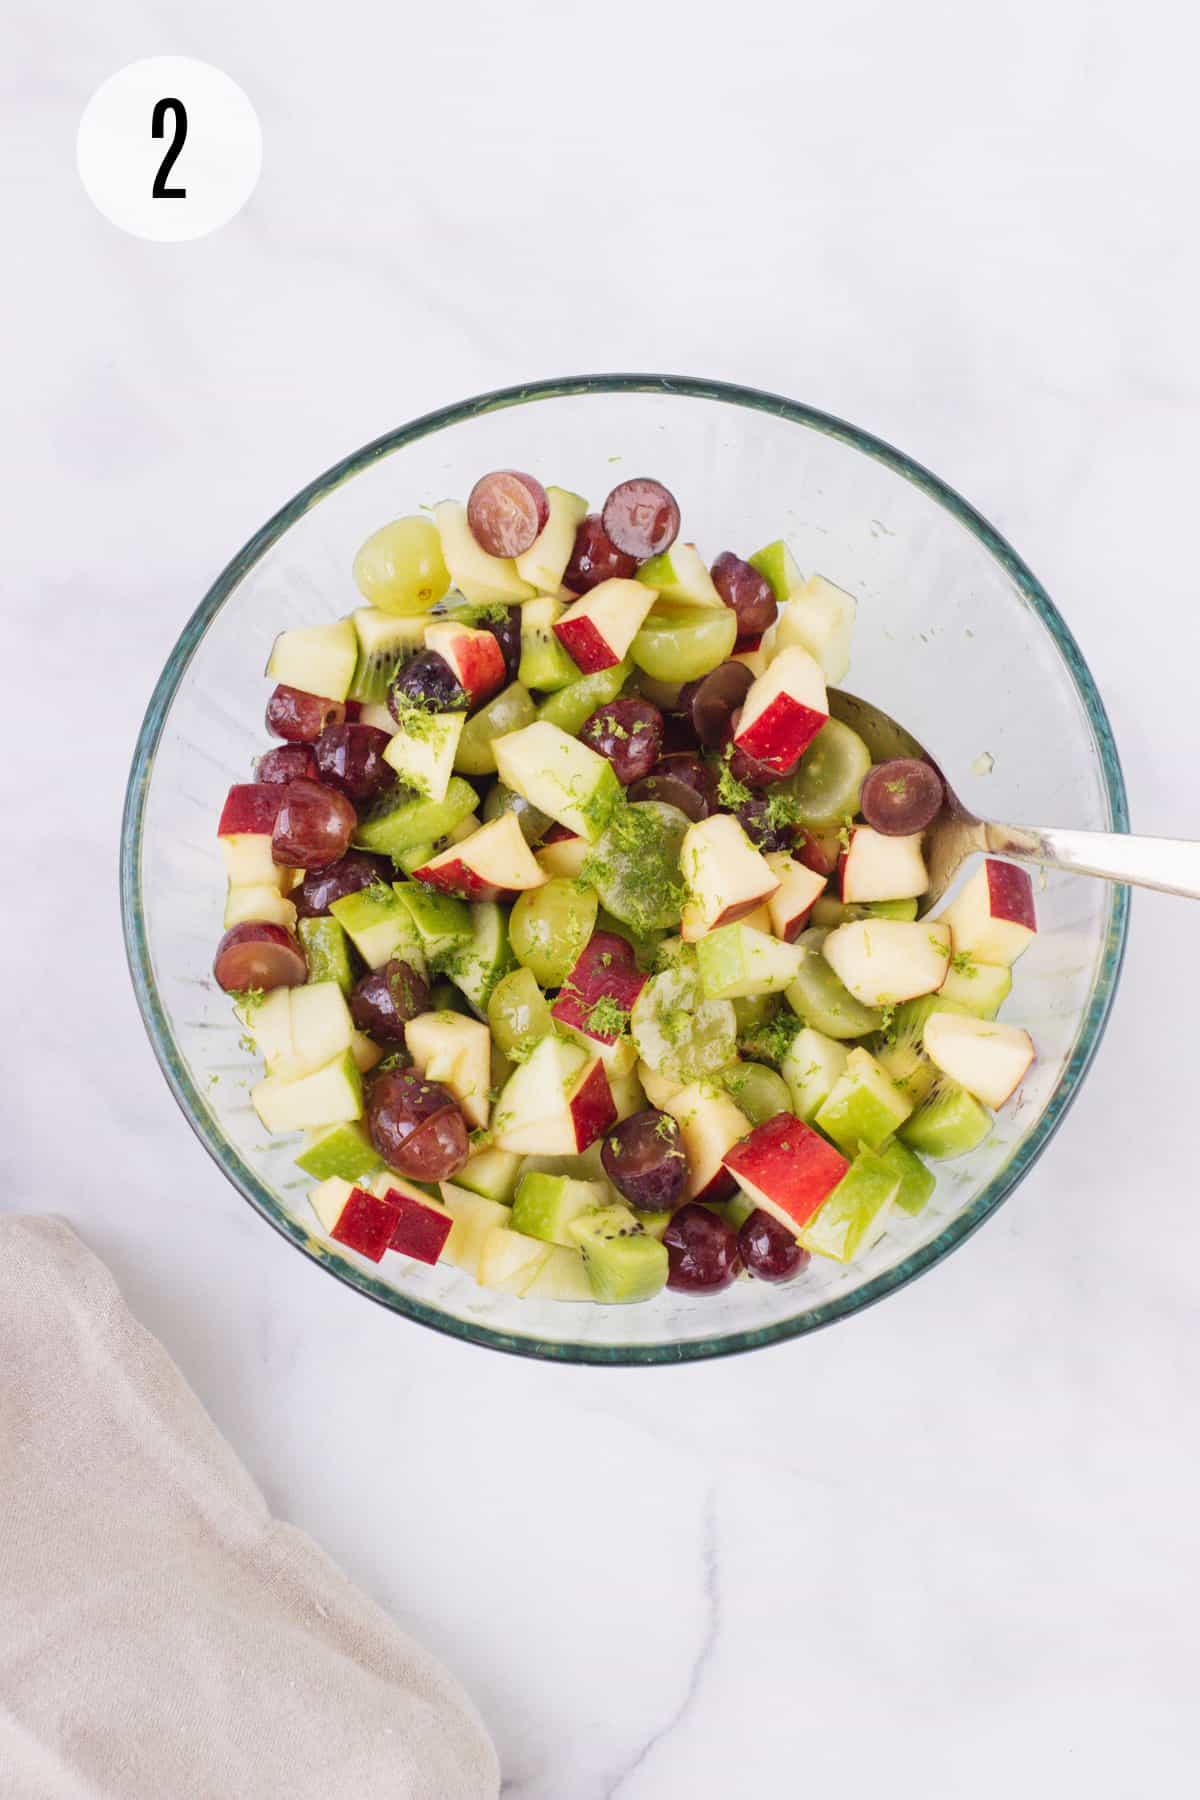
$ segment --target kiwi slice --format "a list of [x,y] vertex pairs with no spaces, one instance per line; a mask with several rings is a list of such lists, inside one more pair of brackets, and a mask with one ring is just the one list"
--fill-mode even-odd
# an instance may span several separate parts
[[429,621],[428,615],[400,616],[369,607],[359,609],[352,615],[358,642],[358,659],[347,697],[365,704],[385,703],[389,688],[399,668],[423,648],[425,628]]
[[582,1214],[566,1227],[581,1251],[594,1299],[604,1303],[632,1303],[652,1298],[664,1288],[670,1266],[665,1244],[644,1230],[630,1209],[617,1205]]

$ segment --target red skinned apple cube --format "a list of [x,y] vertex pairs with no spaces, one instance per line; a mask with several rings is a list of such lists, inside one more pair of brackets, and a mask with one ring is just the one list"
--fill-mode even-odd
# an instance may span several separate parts
[[818,828],[806,827],[798,831],[794,853],[795,858],[806,867],[825,877],[833,874],[838,867],[842,853],[841,835],[837,828]]
[[506,678],[504,657],[497,638],[490,632],[449,619],[427,625],[424,635],[426,648],[438,654],[449,664],[467,695],[473,711],[504,685]]
[[548,877],[577,878],[592,848],[586,839],[555,822],[549,828],[535,854],[535,859]]
[[731,1198],[736,1191],[736,1181],[724,1163],[724,1157],[751,1132],[750,1122],[725,1091],[702,1082],[696,1082],[663,1097],[657,1104],[679,1124],[688,1170],[683,1199],[715,1204]]
[[849,1162],[817,1132],[786,1111],[768,1119],[724,1155],[724,1165],[751,1199],[795,1234],[807,1224],[848,1171]]
[[727,814],[717,813],[688,827],[680,849],[680,870],[689,893],[682,912],[681,935],[686,942],[696,942],[716,927],[742,919],[771,898],[781,883],[762,855],[752,845],[737,820]]
[[514,813],[506,812],[413,871],[413,879],[444,893],[472,901],[511,901],[521,892],[541,886],[549,879],[544,869],[540,867],[526,843]]
[[825,890],[825,877],[799,862],[787,851],[769,852],[765,858],[768,866],[779,879],[779,886],[766,903],[770,929],[775,936],[788,943],[794,942],[806,927],[814,905]]
[[602,1060],[590,1057],[580,1044],[556,1036],[544,1038],[527,1061],[513,1072],[497,1100],[492,1126],[494,1146],[524,1155],[574,1155],[582,1152],[617,1120],[617,1111]]
[[237,784],[230,789],[225,801],[218,826],[218,837],[258,835],[271,836],[282,799],[283,784],[275,783]]
[[391,1242],[401,1211],[398,1202],[334,1176],[310,1192],[310,1201],[324,1230],[333,1239],[378,1263]]
[[655,590],[638,581],[612,578],[602,582],[568,608],[553,626],[554,634],[583,673],[591,673],[615,666],[623,660],[657,596]]
[[831,930],[821,946],[821,953],[850,993],[865,1007],[893,1005],[937,991],[943,983],[951,958],[951,934],[943,920],[901,921],[873,918],[849,922]]
[[823,672],[814,658],[799,645],[782,649],[747,691],[733,743],[746,754],[776,770],[781,777],[789,773],[830,716]]
[[955,951],[964,953],[983,964],[1010,967],[1028,947],[1037,930],[1032,882],[1026,869],[988,857],[940,917],[952,930]]
[[926,1022],[923,1034],[923,1047],[930,1060],[954,1082],[995,1111],[1005,1104],[1019,1085],[1034,1060],[1035,1050],[1029,1034],[1018,1027],[965,1015],[934,1012]]
[[621,1024],[610,1016],[615,1012],[630,1013],[648,978],[637,966],[633,949],[625,940],[605,931],[597,931],[585,947],[550,1010],[556,1019],[606,1044],[613,1044],[621,1034]]
[[397,1206],[398,1214],[388,1247],[430,1266],[438,1262],[454,1222],[450,1212],[429,1196],[385,1169],[372,1185],[383,1197]]
[[851,833],[849,844],[840,866],[840,893],[844,903],[863,903],[919,897],[928,890],[928,875],[923,855],[921,834],[898,836],[884,835],[867,826],[856,826]]

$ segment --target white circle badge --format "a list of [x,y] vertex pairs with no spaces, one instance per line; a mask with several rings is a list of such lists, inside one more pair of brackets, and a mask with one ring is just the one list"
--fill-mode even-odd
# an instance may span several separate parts
[[77,136],[77,165],[84,187],[99,211],[118,227],[138,237],[158,241],[181,241],[204,236],[230,221],[247,201],[259,180],[263,141],[257,115],[245,92],[224,72],[201,60],[175,56],[151,58],[132,63],[108,79],[93,95],[83,114]]

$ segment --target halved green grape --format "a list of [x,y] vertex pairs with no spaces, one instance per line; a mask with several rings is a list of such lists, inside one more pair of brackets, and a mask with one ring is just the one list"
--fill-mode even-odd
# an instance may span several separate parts
[[584,866],[584,878],[591,883],[607,910],[641,936],[678,925],[685,896],[679,870],[679,855],[690,820],[678,809],[658,800],[625,804],[596,843]]
[[786,990],[786,1001],[804,1023],[832,1038],[841,1040],[860,1037],[881,1028],[883,1021],[881,1013],[863,1005],[853,997],[820,953],[827,933],[823,930],[809,929],[797,941],[808,952],[796,978]]
[[656,605],[635,637],[629,653],[634,664],[648,676],[666,682],[684,682],[700,678],[715,668],[733,652],[737,634],[737,619],[732,610],[660,609]]
[[537,717],[556,725],[574,737],[592,712],[616,698],[631,672],[631,665],[626,661],[573,681],[545,699],[537,709]]
[[526,842],[532,845],[538,843],[545,834],[552,822],[549,816],[530,804],[524,797],[497,781],[490,785],[480,810],[482,821],[489,822],[508,810],[515,814]]
[[554,1024],[550,1009],[531,969],[523,966],[503,977],[493,990],[487,1004],[487,1019],[494,1045],[507,1057],[522,1061],[542,1039],[552,1033]]
[[565,982],[594,929],[598,908],[597,893],[575,881],[559,877],[520,895],[512,909],[509,922],[510,945],[519,962],[531,971],[542,988],[557,988]]
[[696,970],[681,960],[652,978],[643,989],[631,1013],[631,1033],[640,1058],[659,1073],[686,1084],[709,1075],[733,1061],[736,1053],[736,1020],[732,1004],[726,1000],[706,1001]]
[[497,765],[493,747],[494,739],[532,724],[536,715],[533,702],[527,689],[516,681],[497,694],[467,720],[462,730],[454,760],[454,769],[471,777],[495,773]]
[[836,718],[830,718],[817,734],[784,787],[798,806],[797,823],[815,827],[840,823],[843,818],[857,814],[862,783],[871,766],[870,753],[860,736]]
[[791,1091],[781,1076],[761,1063],[736,1061],[717,1072],[716,1079],[755,1127],[783,1111],[792,1111]]
[[448,592],[450,577],[443,558],[439,531],[432,520],[418,515],[396,519],[378,529],[361,545],[354,558],[353,577],[360,591],[371,604],[388,613],[415,614],[427,612]]

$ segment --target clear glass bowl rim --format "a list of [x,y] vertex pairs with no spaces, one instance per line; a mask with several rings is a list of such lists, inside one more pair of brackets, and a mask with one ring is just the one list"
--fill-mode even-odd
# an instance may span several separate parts
[[[311,1241],[224,1138],[205,1108],[178,1049],[153,974],[141,893],[142,831],[155,754],[171,704],[205,631],[247,572],[306,510],[366,466],[405,444],[488,412],[528,402],[589,394],[642,393],[717,401],[771,414],[842,441],[893,470],[945,508],[1002,565],[1059,649],[1084,707],[1097,747],[1112,830],[1129,829],[1126,790],[1109,719],[1089,669],[1066,623],[1034,574],[998,531],[970,504],[936,475],[878,437],[823,411],[770,392],[698,377],[613,373],[541,380],[484,393],[419,417],[352,452],[307,485],[266,522],[221,572],[182,630],[155,687],[138,736],[125,795],[120,854],[121,909],[127,960],[144,1024],[165,1079],[193,1131],[232,1184],[283,1237],[311,1256]],[[384,1307],[448,1335],[500,1351],[554,1361],[599,1365],[667,1365],[750,1351],[817,1330],[879,1301],[925,1272],[965,1241],[1013,1192],[1059,1127],[1101,1042],[1124,958],[1128,918],[1128,889],[1111,887],[1106,948],[1071,1057],[1041,1117],[1009,1161],[936,1238],[875,1279],[795,1318],[702,1339],[634,1345],[607,1345],[512,1334],[453,1316],[393,1289],[342,1258],[313,1258],[332,1275]]]

